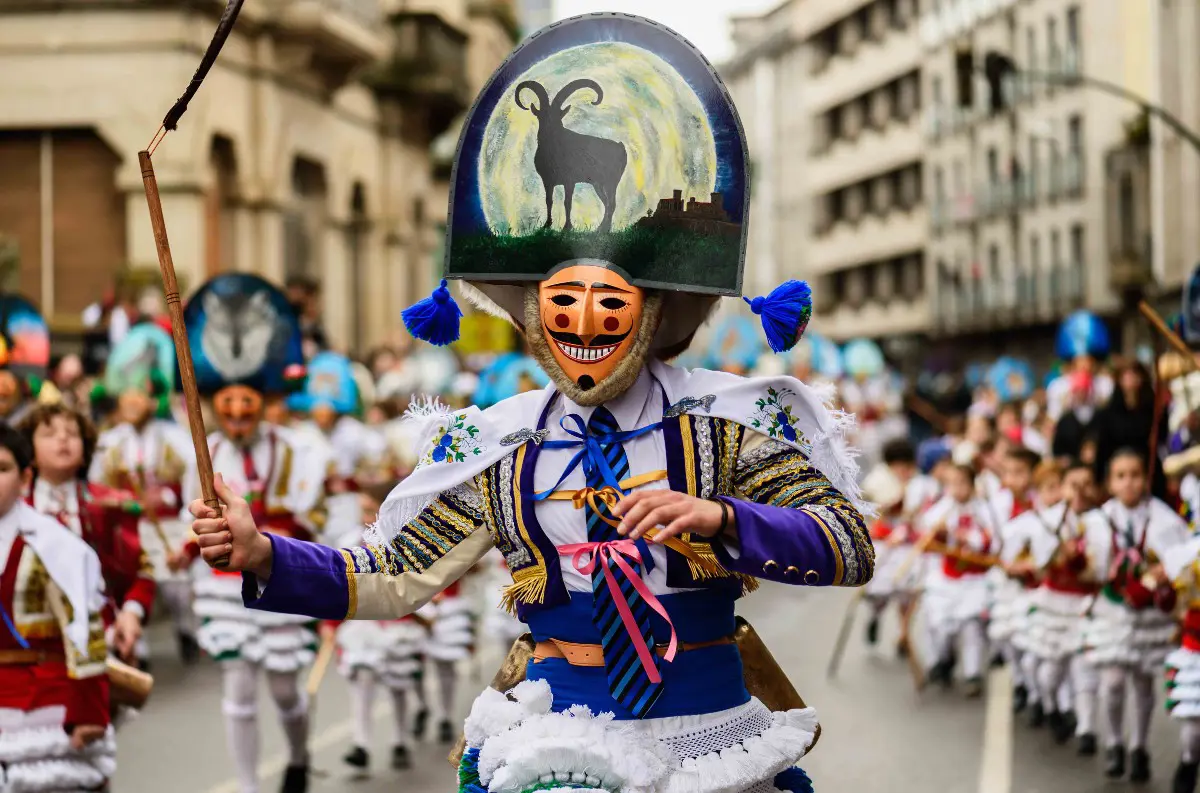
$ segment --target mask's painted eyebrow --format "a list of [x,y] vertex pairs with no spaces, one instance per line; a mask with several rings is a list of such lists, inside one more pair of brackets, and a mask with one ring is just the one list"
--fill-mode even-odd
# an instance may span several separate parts
[[602,289],[619,292],[627,294],[631,294],[631,291],[622,288],[607,284],[597,282],[592,284],[592,289]]
[[565,287],[584,288],[587,286],[584,282],[576,281],[572,281],[570,282],[564,282],[552,283],[547,285],[548,288],[561,288]]

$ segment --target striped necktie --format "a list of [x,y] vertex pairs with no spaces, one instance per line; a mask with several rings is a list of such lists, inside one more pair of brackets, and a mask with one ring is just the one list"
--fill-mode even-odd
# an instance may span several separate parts
[[[598,565],[592,576],[593,609],[592,620],[600,634],[606,675],[612,697],[639,719],[646,715],[662,693],[663,683],[652,683],[622,622],[612,592],[606,583],[601,569]],[[615,575],[647,647],[655,647],[650,621],[651,609],[636,591],[628,577],[620,569],[613,569]],[[605,504],[597,500],[594,508],[590,504],[587,510],[588,542],[608,542],[620,539],[616,529],[602,518],[615,519]],[[601,449],[618,483],[629,477],[629,463],[620,441],[601,442]],[[601,406],[596,408],[587,426],[590,435],[602,437],[620,432],[620,428],[610,411]],[[586,474],[587,485],[598,490],[607,485],[596,465],[591,465]],[[640,576],[640,565],[630,560],[630,567]],[[662,661],[654,654],[654,661],[660,670]]]

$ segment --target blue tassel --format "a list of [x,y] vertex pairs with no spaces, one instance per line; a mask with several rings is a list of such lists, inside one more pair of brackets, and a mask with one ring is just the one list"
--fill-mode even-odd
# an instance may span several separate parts
[[403,322],[413,337],[437,346],[444,346],[459,339],[459,321],[462,315],[448,288],[446,279],[442,279],[439,286],[431,295],[406,309],[402,313]]
[[791,793],[814,793],[814,788],[811,780],[801,768],[793,767],[782,772],[775,777],[773,784],[777,789]]
[[811,318],[812,312],[811,290],[806,281],[789,280],[775,288],[767,297],[744,298],[754,314],[759,315],[770,348],[777,353],[788,351],[799,341]]

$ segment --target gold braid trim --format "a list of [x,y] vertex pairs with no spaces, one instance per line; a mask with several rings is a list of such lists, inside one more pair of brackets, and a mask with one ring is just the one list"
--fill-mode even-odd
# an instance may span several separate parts
[[504,609],[511,614],[516,614],[517,603],[527,604],[544,602],[547,584],[547,572],[545,567],[533,566],[517,571],[513,575],[513,583],[503,588],[501,604]]

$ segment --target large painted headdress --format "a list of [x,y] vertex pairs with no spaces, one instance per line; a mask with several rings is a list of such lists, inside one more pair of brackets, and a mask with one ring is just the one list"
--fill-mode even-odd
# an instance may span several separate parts
[[327,406],[340,415],[348,415],[358,412],[362,406],[356,373],[350,360],[344,356],[333,352],[322,352],[312,358],[307,364],[305,389],[288,397],[288,408],[302,412],[310,412],[319,405]]
[[184,314],[194,361],[197,385],[201,394],[211,395],[228,386],[244,385],[266,395],[284,395],[303,386],[304,373],[301,330],[295,312],[281,291],[258,276],[242,273],[229,273],[214,277],[201,286],[186,305]]
[[171,335],[156,324],[143,323],[133,326],[111,351],[107,359],[103,380],[93,392],[93,398],[117,398],[124,392],[135,389],[143,392],[156,401],[156,412],[159,417],[170,416],[170,397],[177,378],[175,349]]
[[1080,310],[1067,317],[1060,326],[1056,338],[1056,352],[1061,359],[1068,361],[1084,356],[1100,359],[1107,358],[1111,349],[1110,337],[1106,324],[1096,315],[1087,311]]
[[[598,267],[620,279],[578,278],[586,289],[594,279],[612,281],[617,290],[646,290],[645,310],[654,320],[641,343],[642,353],[666,358],[686,348],[720,296],[741,296],[749,203],[749,161],[743,127],[725,86],[702,54],[676,33],[652,21],[625,14],[599,13],[573,18],[541,30],[518,47],[487,83],[464,124],[452,177],[444,278],[462,280],[468,299],[524,328],[530,324],[529,289],[571,266]],[[793,282],[751,302],[776,350],[788,349],[798,339],[812,311],[807,284]],[[432,296],[404,312],[405,324],[416,337],[441,345],[455,340],[460,313],[444,283]],[[611,328],[596,347],[562,340],[565,354],[586,362],[609,353],[627,333]],[[571,337],[576,317],[564,315],[559,335]]]
[[27,300],[16,294],[0,294],[0,370],[11,372],[17,379],[33,386],[34,390],[46,377],[50,359],[50,336],[47,324],[36,308]]

